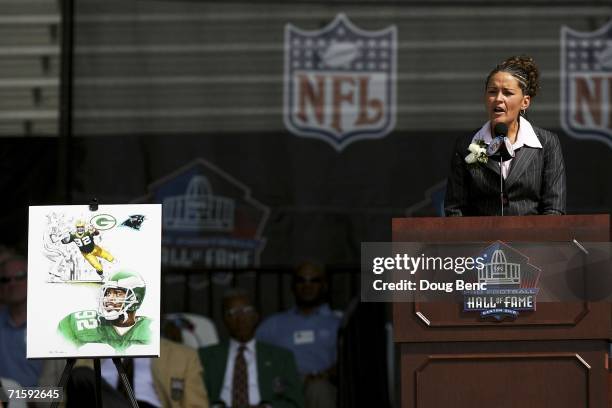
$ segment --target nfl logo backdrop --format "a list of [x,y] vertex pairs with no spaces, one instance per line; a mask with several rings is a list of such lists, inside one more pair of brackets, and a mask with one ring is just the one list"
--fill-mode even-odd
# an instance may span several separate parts
[[593,32],[579,32],[563,26],[561,32],[561,122],[564,129],[571,136],[582,139],[592,139],[606,142],[612,149],[612,22]]
[[301,136],[322,139],[338,150],[357,140],[385,137],[395,126],[396,82],[396,27],[392,26],[379,31],[365,31],[354,26],[344,14],[340,14],[328,26],[320,30],[310,31],[302,30],[288,23],[285,30],[284,122],[291,133]]

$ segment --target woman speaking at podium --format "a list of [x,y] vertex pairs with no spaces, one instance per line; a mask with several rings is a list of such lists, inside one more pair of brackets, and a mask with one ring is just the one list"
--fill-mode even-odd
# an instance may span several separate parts
[[447,216],[524,215],[551,214],[564,214],[566,203],[565,167],[558,136],[550,131],[533,126],[524,116],[539,87],[539,72],[533,58],[524,56],[514,56],[507,59],[493,69],[486,78],[484,98],[488,121],[474,134],[458,138],[453,154],[445,199],[445,212]]

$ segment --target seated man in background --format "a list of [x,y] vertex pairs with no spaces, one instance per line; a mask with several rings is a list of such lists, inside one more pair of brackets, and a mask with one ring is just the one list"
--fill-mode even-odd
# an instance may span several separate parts
[[323,267],[311,262],[307,262],[300,265],[294,273],[292,287],[296,303],[295,307],[285,312],[275,314],[264,320],[258,329],[256,335],[256,339],[292,350],[296,359],[299,371],[304,381],[305,407],[310,408],[335,408],[337,391],[333,384],[336,373],[337,343],[337,334],[341,319],[333,312],[325,301],[327,290],[327,277]]
[[288,408],[298,408],[303,407],[302,391],[293,356],[290,351],[255,340],[254,336],[259,317],[246,291],[236,289],[225,293],[223,300],[223,317],[230,336],[230,340],[217,345],[201,348],[199,352],[202,363],[206,368],[205,381],[213,407],[222,407],[245,408],[251,407]]
[[42,365],[42,360],[26,360],[26,321],[27,315],[26,311],[27,301],[27,261],[23,256],[15,254],[6,257],[0,264],[0,298],[5,305],[0,311],[0,377],[11,379],[23,387],[29,387],[36,386]]
[[[159,358],[142,358],[124,359],[124,366],[140,408],[158,407],[187,408],[209,408],[207,393],[202,382],[203,370],[195,350],[161,337]],[[95,407],[95,382],[92,360],[78,360],[77,365],[72,371],[70,380],[66,388],[67,407]],[[119,380],[116,368],[111,359],[105,359],[101,362],[103,407],[124,408],[131,407],[126,391]],[[66,360],[46,360],[40,380],[40,386],[56,386],[59,382]]]

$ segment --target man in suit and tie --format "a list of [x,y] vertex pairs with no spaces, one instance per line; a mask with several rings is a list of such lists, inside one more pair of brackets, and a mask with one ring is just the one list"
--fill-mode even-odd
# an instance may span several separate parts
[[261,408],[303,408],[302,389],[293,355],[290,351],[254,340],[255,329],[259,321],[259,316],[246,291],[236,289],[226,293],[223,299],[223,317],[230,336],[230,340],[220,344],[199,349],[199,354],[205,370],[205,382],[212,406],[240,408],[256,407]]

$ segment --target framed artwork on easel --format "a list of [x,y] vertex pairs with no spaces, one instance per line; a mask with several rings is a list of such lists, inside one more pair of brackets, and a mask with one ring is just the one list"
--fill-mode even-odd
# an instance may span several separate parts
[[159,324],[161,277],[160,273],[161,245],[161,205],[151,204],[130,205],[100,205],[95,212],[86,206],[32,206],[29,213],[27,358],[57,358],[145,356],[159,356]]

